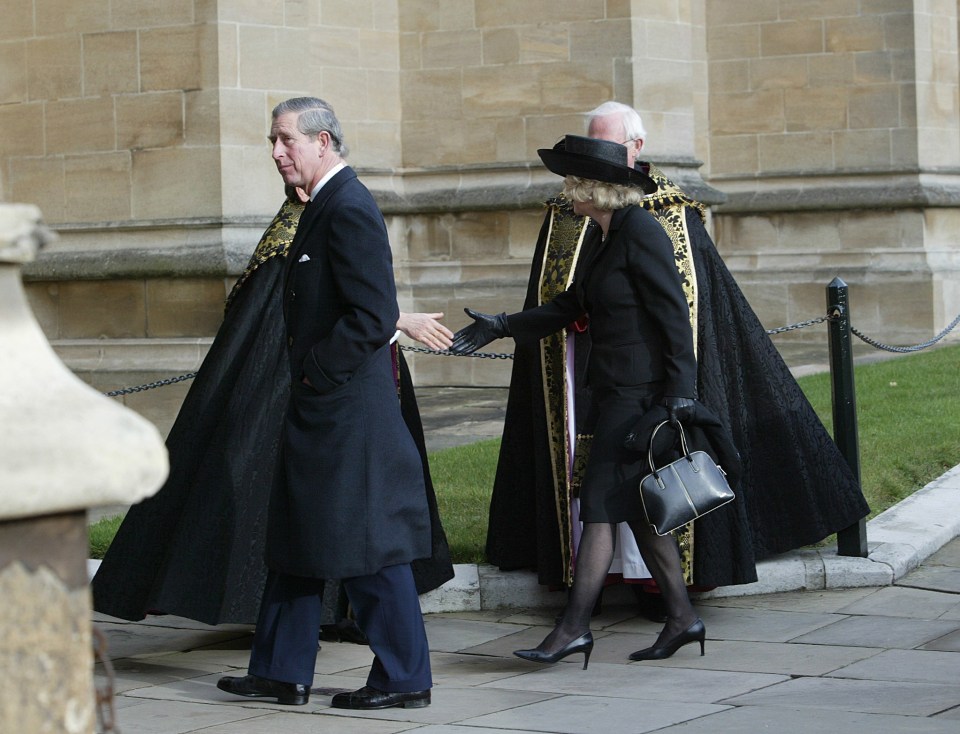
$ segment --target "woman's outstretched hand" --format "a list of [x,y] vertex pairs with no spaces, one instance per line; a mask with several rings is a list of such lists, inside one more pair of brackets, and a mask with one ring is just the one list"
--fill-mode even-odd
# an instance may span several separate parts
[[473,319],[474,323],[462,328],[455,333],[450,351],[455,354],[471,354],[496,339],[511,336],[505,313],[491,315],[477,312],[465,307],[464,312]]

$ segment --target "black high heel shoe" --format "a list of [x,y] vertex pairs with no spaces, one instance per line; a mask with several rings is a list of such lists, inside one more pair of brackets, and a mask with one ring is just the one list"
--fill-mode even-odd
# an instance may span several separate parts
[[691,642],[698,641],[700,645],[700,653],[703,657],[705,650],[705,626],[699,618],[684,631],[660,645],[655,645],[630,654],[629,659],[637,661],[648,660],[659,660],[669,658],[683,646]]
[[535,649],[513,651],[515,655],[523,659],[535,662],[553,664],[572,654],[580,652],[584,652],[584,661],[583,670],[587,669],[588,663],[594,644],[592,633],[589,631],[569,643],[559,650],[553,653],[548,653]]

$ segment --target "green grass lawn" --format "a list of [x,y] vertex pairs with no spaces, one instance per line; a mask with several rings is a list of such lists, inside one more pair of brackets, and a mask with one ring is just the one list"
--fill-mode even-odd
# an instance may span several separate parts
[[[960,345],[929,350],[855,368],[862,482],[865,495],[872,509],[871,517],[887,509],[960,462]],[[499,438],[430,453],[431,470],[441,514],[455,564],[483,562],[489,503],[499,449]],[[828,373],[800,378],[800,385],[828,429],[832,432],[831,386]],[[101,557],[120,522],[118,518],[107,518],[91,527],[92,557]]]

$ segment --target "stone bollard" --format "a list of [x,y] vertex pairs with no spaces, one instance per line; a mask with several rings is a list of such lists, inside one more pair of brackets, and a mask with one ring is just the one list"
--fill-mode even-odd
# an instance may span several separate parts
[[96,724],[90,598],[86,561],[88,554],[86,509],[96,506],[134,503],[156,492],[167,475],[167,457],[161,436],[148,421],[82,383],[56,357],[27,305],[19,270],[52,235],[41,223],[39,209],[28,205],[0,204],[0,632],[0,732],[93,733]]

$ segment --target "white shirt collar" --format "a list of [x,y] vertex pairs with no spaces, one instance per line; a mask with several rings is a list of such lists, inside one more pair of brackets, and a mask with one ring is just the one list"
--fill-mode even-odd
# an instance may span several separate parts
[[345,163],[342,161],[336,165],[320,180],[310,193],[310,200],[313,201],[323,186],[337,173],[342,169],[346,167]]

